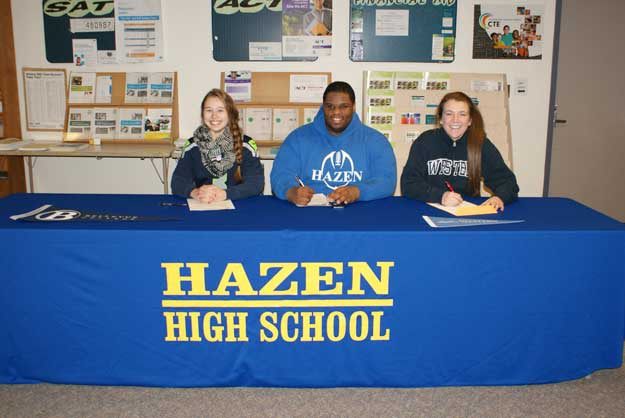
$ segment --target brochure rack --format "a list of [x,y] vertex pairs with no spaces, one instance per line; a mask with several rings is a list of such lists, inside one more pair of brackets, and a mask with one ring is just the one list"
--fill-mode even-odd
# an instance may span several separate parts
[[[91,141],[94,137],[93,128],[89,139],[73,139],[68,135],[69,113],[70,108],[86,109],[103,108],[114,108],[118,110],[119,115],[119,108],[129,108],[142,109],[145,115],[151,109],[171,109],[171,120],[170,133],[168,138],[156,139],[129,139],[119,136],[113,139],[102,139],[101,143],[138,144],[170,144],[179,137],[179,125],[178,121],[179,117],[177,72],[173,72],[173,95],[171,103],[129,103],[125,100],[126,94],[126,84],[127,72],[95,72],[96,78],[102,76],[111,76],[112,83],[111,88],[111,99],[110,103],[100,103],[94,100],[94,103],[70,103],[70,90],[69,85],[67,91],[67,107],[65,110],[64,141],[69,142],[86,142]],[[70,86],[72,82],[70,73],[70,82]]]

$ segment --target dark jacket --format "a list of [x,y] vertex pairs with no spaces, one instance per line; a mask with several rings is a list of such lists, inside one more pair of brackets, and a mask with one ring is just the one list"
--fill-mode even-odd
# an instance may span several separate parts
[[[449,182],[457,193],[468,196],[467,139],[467,134],[455,142],[450,138],[442,128],[425,131],[412,145],[407,161],[401,176],[401,185],[402,195],[422,201],[440,203],[446,188],[445,181]],[[519,188],[514,174],[506,165],[497,149],[489,139],[485,138],[482,146],[481,171],[484,183],[492,192],[506,203],[513,201],[518,197]]]
[[[243,142],[242,160],[240,164],[235,161],[234,165],[226,173],[227,198],[233,200],[259,195],[264,191],[264,171],[256,150],[256,143],[250,138],[244,135]],[[213,184],[214,178],[203,165],[199,149],[192,138],[185,145],[184,153],[173,173],[171,184],[173,193],[182,197],[189,197],[192,190],[205,184]],[[241,169],[242,182],[238,184],[233,177],[239,165]]]

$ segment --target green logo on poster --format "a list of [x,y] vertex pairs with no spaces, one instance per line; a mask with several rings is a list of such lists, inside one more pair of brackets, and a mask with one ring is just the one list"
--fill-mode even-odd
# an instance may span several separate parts
[[247,13],[259,13],[265,6],[269,11],[282,12],[282,0],[215,0],[213,8],[214,11],[219,14],[230,15],[238,12]]
[[67,0],[63,1],[57,0],[46,0],[43,5],[43,10],[46,15],[53,17],[60,17],[66,15],[75,18],[85,17],[88,13],[96,16],[107,15],[113,12],[114,8],[114,0]]

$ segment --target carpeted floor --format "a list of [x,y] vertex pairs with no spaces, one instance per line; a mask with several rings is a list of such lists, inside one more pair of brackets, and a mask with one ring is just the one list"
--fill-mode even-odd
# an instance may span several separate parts
[[32,417],[360,417],[594,417],[625,417],[625,367],[619,369],[598,371],[590,377],[575,381],[544,385],[496,387],[463,387],[404,389],[376,389],[362,388],[318,389],[223,388],[187,389],[58,385],[43,384],[35,385],[0,385],[0,418]]

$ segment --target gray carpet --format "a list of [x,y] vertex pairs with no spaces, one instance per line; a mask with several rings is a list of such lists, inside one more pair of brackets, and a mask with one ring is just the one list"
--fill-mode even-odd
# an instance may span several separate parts
[[57,385],[44,384],[34,385],[0,385],[0,418],[30,417],[360,417],[606,417],[625,417],[625,368],[617,369],[600,371],[587,378],[558,384],[498,387],[463,387],[404,389],[311,389],[227,388],[183,389]]

